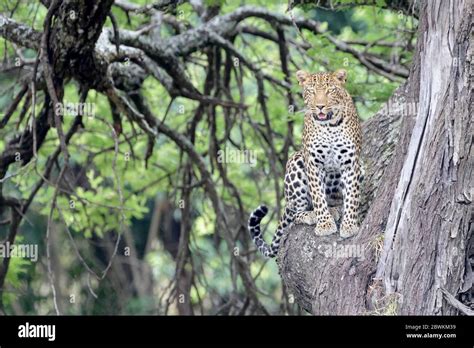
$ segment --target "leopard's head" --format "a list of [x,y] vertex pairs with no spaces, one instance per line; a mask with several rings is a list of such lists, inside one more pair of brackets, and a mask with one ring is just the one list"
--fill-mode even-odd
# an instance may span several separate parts
[[352,98],[344,87],[346,81],[347,73],[344,69],[340,69],[334,72],[320,72],[312,74],[305,71],[300,70],[296,72],[296,76],[303,89],[303,96],[306,108],[306,113],[309,113],[316,121],[324,123],[338,123],[346,112],[348,107],[352,104]]

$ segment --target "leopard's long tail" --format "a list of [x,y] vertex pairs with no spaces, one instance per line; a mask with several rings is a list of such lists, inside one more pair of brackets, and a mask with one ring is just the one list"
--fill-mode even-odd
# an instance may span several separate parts
[[268,258],[272,258],[276,256],[280,245],[281,238],[285,229],[293,222],[294,218],[293,212],[289,209],[285,208],[284,213],[280,219],[278,227],[273,237],[271,245],[267,244],[264,239],[261,231],[260,224],[261,220],[267,215],[268,209],[265,205],[261,205],[255,210],[251,214],[248,223],[248,227],[251,237],[258,249],[264,257]]

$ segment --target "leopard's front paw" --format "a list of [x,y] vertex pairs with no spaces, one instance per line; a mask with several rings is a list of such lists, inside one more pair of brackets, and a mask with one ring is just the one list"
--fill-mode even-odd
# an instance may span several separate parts
[[317,217],[314,211],[307,211],[303,212],[298,212],[295,218],[295,224],[301,224],[312,225],[316,224],[317,220]]
[[346,222],[344,221],[341,226],[340,229],[340,236],[343,238],[347,238],[351,237],[357,233],[359,229],[359,228],[356,223],[352,222]]
[[324,220],[326,221],[319,222],[316,226],[314,232],[316,235],[320,236],[324,236],[332,234],[337,232],[337,228],[336,223],[335,223],[333,218],[332,217],[330,218]]

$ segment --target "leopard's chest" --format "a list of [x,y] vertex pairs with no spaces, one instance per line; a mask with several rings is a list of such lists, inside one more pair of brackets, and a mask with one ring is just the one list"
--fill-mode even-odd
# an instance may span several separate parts
[[353,160],[355,151],[355,145],[352,140],[347,137],[338,127],[322,127],[308,137],[307,137],[305,146],[310,155],[317,166],[322,167],[326,170],[334,170],[339,171],[344,167],[351,164]]

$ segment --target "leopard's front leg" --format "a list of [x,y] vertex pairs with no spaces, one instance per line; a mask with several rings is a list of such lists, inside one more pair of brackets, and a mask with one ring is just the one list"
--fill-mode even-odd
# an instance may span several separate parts
[[359,180],[361,171],[359,162],[356,160],[350,165],[343,168],[341,178],[343,183],[342,187],[343,197],[343,217],[340,229],[340,236],[344,238],[350,237],[357,233],[359,228],[358,224],[359,214],[360,188],[360,184]]
[[333,217],[332,216],[329,211],[325,196],[324,183],[325,172],[323,167],[318,165],[319,160],[316,158],[316,154],[312,153],[308,153],[306,156],[308,182],[309,190],[313,206],[313,215],[316,226],[314,231],[316,235],[324,236],[325,235],[329,235],[337,232],[337,227]]

